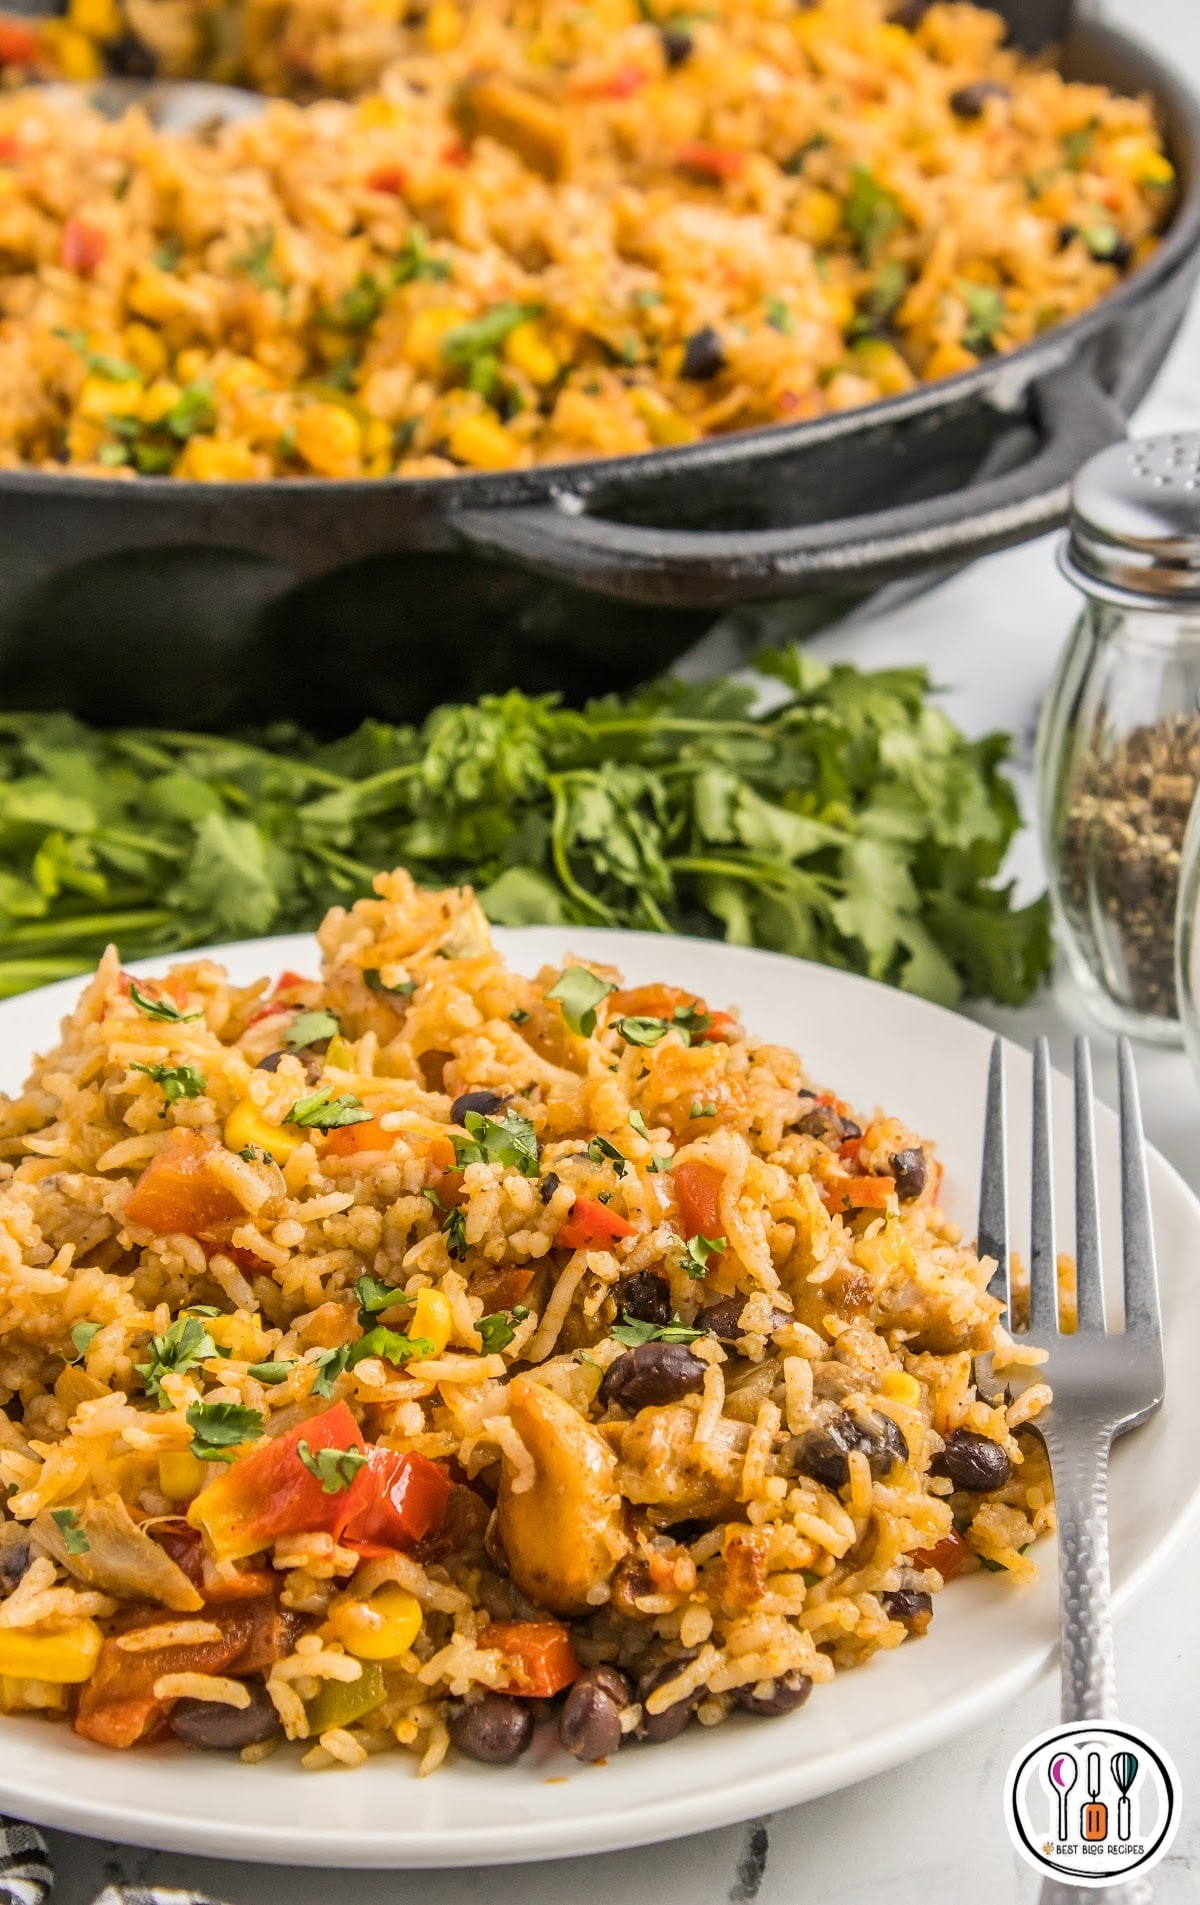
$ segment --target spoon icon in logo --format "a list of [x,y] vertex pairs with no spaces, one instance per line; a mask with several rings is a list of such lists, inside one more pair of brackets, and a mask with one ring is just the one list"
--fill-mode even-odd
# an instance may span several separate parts
[[1078,1774],[1077,1762],[1070,1753],[1060,1751],[1055,1753],[1049,1764],[1047,1776],[1051,1787],[1058,1797],[1058,1841],[1064,1843],[1069,1839],[1068,1796],[1077,1782]]

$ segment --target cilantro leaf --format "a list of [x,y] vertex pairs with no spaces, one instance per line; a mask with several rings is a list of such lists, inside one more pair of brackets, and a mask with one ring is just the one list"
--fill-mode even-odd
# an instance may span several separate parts
[[233,1462],[239,1445],[262,1437],[264,1430],[264,1419],[261,1411],[236,1403],[197,1403],[188,1408],[186,1419],[193,1432],[191,1451],[201,1461]]
[[332,1039],[339,1034],[338,1020],[327,1009],[315,1009],[300,1013],[289,1028],[285,1042],[289,1050],[300,1051]]
[[374,969],[365,969],[362,975],[365,984],[370,990],[379,991],[394,997],[410,998],[416,989],[416,981],[407,980],[393,986],[385,985],[379,971]]
[[606,1160],[613,1163],[618,1179],[624,1176],[628,1161],[616,1146],[598,1134],[590,1142],[587,1149],[587,1154],[592,1161],[598,1164]]
[[447,364],[469,371],[492,356],[512,331],[522,324],[540,315],[543,308],[540,304],[523,304],[505,300],[479,318],[459,325],[448,331],[442,342],[442,356]]
[[202,1319],[193,1315],[184,1315],[175,1319],[161,1336],[152,1337],[148,1346],[148,1361],[134,1366],[143,1379],[147,1396],[158,1399],[161,1408],[169,1408],[171,1404],[162,1387],[162,1377],[168,1373],[185,1373],[200,1363],[217,1355],[217,1347]]
[[187,1023],[203,1019],[204,1015],[203,1009],[184,1014],[169,998],[153,999],[143,994],[135,981],[131,981],[129,995],[133,1004],[147,1017],[169,1023]]
[[616,988],[611,982],[604,981],[583,966],[571,966],[566,969],[545,996],[558,1002],[562,1009],[564,1019],[571,1030],[582,1037],[590,1037],[595,1030],[597,1019],[596,1006]]
[[250,1365],[247,1373],[260,1382],[270,1386],[276,1386],[286,1381],[295,1365],[294,1359],[286,1361],[271,1361]]
[[693,1279],[703,1278],[707,1273],[711,1258],[722,1253],[727,1248],[727,1240],[723,1237],[711,1239],[697,1235],[687,1240],[682,1253],[682,1261],[689,1277]]
[[193,1098],[202,1095],[206,1089],[206,1079],[198,1069],[186,1064],[173,1066],[132,1061],[130,1069],[145,1074],[160,1086],[169,1105],[183,1098]]
[[432,1341],[426,1338],[411,1338],[381,1326],[376,1326],[351,1346],[347,1354],[346,1367],[351,1369],[366,1358],[376,1357],[401,1367],[410,1360],[428,1357],[435,1353]]
[[77,1513],[73,1508],[51,1509],[51,1516],[62,1534],[68,1556],[76,1556],[88,1553],[91,1545],[86,1533],[78,1524]]
[[622,1017],[616,1021],[616,1030],[624,1042],[641,1047],[651,1047],[659,1043],[673,1028],[672,1023],[661,1018],[645,1017]]
[[470,1163],[484,1161],[519,1170],[524,1176],[538,1175],[538,1146],[535,1128],[528,1119],[509,1108],[502,1119],[489,1119],[478,1113],[467,1111],[464,1122],[468,1138],[453,1138],[457,1164],[461,1168]]
[[623,1321],[613,1326],[610,1334],[627,1348],[636,1348],[650,1342],[659,1341],[670,1343],[689,1344],[711,1333],[707,1330],[694,1328],[685,1325],[676,1317],[668,1324],[662,1325],[625,1317]]
[[71,1340],[77,1353],[74,1361],[79,1362],[84,1359],[92,1341],[101,1328],[101,1324],[88,1321],[80,1321],[73,1325],[70,1332]]
[[365,1328],[371,1328],[371,1318],[389,1309],[413,1302],[402,1290],[387,1284],[372,1275],[368,1274],[360,1277],[354,1284],[354,1294],[358,1303],[360,1324]]
[[464,1261],[468,1251],[466,1232],[465,1214],[461,1207],[454,1207],[448,1211],[442,1224],[441,1229],[447,1240],[448,1253],[454,1261]]
[[645,1140],[649,1141],[649,1134],[642,1112],[635,1108],[628,1113],[627,1122],[634,1131]]
[[350,1360],[349,1346],[343,1345],[323,1352],[311,1360],[311,1366],[318,1372],[312,1386],[312,1394],[327,1400],[332,1398],[337,1378],[348,1368]]
[[962,334],[962,341],[966,348],[980,355],[990,354],[995,351],[997,337],[1005,322],[1006,308],[1004,293],[996,287],[976,284],[960,278],[955,286],[967,309],[968,319]]
[[321,1484],[323,1494],[334,1495],[349,1489],[360,1470],[367,1465],[367,1456],[359,1450],[351,1448],[343,1450],[325,1446],[314,1451],[307,1440],[301,1439],[297,1445],[296,1452],[301,1463]]
[[857,244],[862,262],[871,264],[877,253],[903,222],[903,213],[898,197],[878,182],[866,167],[856,163],[852,170],[850,191],[846,200],[844,212],[846,227]]
[[331,1088],[324,1088],[295,1102],[283,1119],[300,1127],[325,1131],[370,1120],[372,1115],[354,1095],[348,1093],[333,1098]]
[[509,1312],[498,1312],[481,1317],[476,1325],[483,1342],[483,1350],[485,1354],[499,1353],[513,1341],[515,1334],[513,1324],[524,1320],[531,1314],[526,1307],[518,1304]]

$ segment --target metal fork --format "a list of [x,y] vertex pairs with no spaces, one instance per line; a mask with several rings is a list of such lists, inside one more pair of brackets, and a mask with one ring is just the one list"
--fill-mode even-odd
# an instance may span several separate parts
[[[1050,1351],[1045,1375],[1054,1392],[1053,1404],[1035,1424],[1051,1461],[1057,1511],[1060,1576],[1062,1715],[1065,1724],[1110,1723],[1118,1718],[1107,1521],[1109,1452],[1114,1439],[1146,1421],[1162,1405],[1165,1383],[1161,1324],[1143,1133],[1132,1051],[1126,1038],[1119,1041],[1121,1193],[1125,1330],[1107,1329],[1102,1278],[1094,1134],[1092,1069],[1088,1041],[1080,1037],[1075,1043],[1075,1240],[1078,1322],[1073,1334],[1060,1331],[1053,1200],[1049,1050],[1045,1038],[1034,1046],[1032,1177],[1029,1337]],[[1010,1309],[1010,1253],[1006,1180],[1006,1130],[1003,1047],[996,1039],[990,1061],[979,1218],[979,1253],[997,1260],[989,1291]],[[1135,1878],[1108,1891],[1087,1893],[1089,1901],[1112,1900],[1114,1905],[1151,1905],[1147,1882]],[[1079,1892],[1052,1879],[1043,1884],[1040,1905],[1079,1905]]]

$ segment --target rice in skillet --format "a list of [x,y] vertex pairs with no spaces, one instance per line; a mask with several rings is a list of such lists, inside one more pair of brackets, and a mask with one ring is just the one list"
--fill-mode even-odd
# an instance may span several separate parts
[[286,1734],[316,1768],[400,1744],[432,1770],[453,1742],[475,1758],[512,1759],[547,1712],[581,1758],[611,1753],[626,1734],[664,1741],[687,1723],[798,1707],[815,1683],[924,1632],[944,1583],[983,1564],[1029,1578],[1028,1544],[1054,1521],[1046,1463],[1026,1425],[1049,1398],[1037,1381],[1014,1401],[980,1394],[974,1357],[1035,1363],[1041,1352],[1009,1346],[981,1263],[938,1207],[932,1146],[887,1115],[859,1115],[806,1076],[800,1058],[693,995],[665,983],[622,992],[617,973],[575,961],[527,980],[505,967],[469,889],[425,894],[401,871],[321,927],[322,975],[238,987],[206,960],[133,985],[111,951],[22,1093],[0,1109],[0,1475],[9,1493],[0,1535],[0,1697],[6,1710],[67,1716],[84,1737],[118,1748],[168,1735],[260,1756]]
[[[0,98],[0,464],[209,481],[447,475],[638,452],[843,411],[973,367],[1085,312],[1151,255],[1174,202],[1174,177],[1150,103],[1073,82],[1004,44],[1000,16],[967,4],[902,9],[907,26],[880,0],[721,0],[682,27],[639,0],[433,3],[405,26],[370,0],[279,6],[211,9],[246,30],[243,62],[164,59],[286,93],[379,87],[353,103],[273,104],[261,120],[200,137],[154,132],[139,112],[114,123],[32,88]],[[203,9],[142,3],[137,19],[196,23]]]

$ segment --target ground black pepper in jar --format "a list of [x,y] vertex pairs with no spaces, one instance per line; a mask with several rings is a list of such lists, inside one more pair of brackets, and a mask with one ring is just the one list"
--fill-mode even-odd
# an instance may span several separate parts
[[1088,463],[1073,488],[1070,531],[1059,560],[1087,598],[1043,712],[1039,744],[1039,796],[1043,837],[1059,938],[1078,989],[1095,1015],[1113,1028],[1161,1042],[1180,1042],[1175,965],[1176,916],[1185,833],[1200,777],[1200,434],[1116,445]]

